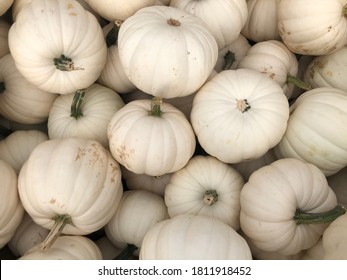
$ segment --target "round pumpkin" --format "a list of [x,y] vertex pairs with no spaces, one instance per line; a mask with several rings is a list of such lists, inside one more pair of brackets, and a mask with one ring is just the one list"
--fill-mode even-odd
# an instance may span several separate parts
[[9,47],[17,68],[20,73],[31,83],[43,90],[50,92],[64,94],[70,93],[80,89],[86,88],[96,81],[102,70],[106,62],[107,50],[101,27],[94,15],[84,9],[83,6],[74,0],[35,0],[24,6],[18,14],[15,21],[12,25],[9,32]]

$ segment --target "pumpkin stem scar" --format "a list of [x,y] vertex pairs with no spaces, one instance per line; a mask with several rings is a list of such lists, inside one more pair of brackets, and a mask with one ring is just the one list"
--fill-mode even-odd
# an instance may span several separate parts
[[242,113],[243,113],[249,110],[251,107],[248,102],[247,99],[237,99],[236,102],[236,108]]
[[162,98],[158,97],[153,97],[153,99],[151,101],[151,110],[149,111],[149,115],[156,117],[160,117],[162,114],[161,108],[162,102]]
[[125,260],[129,259],[129,258],[138,248],[138,247],[132,244],[128,244],[126,248],[117,255],[113,260]]
[[224,59],[224,64],[222,68],[222,70],[230,70],[232,65],[235,61],[235,54],[233,52],[229,51],[225,54]]
[[297,209],[293,218],[297,224],[317,224],[328,223],[333,221],[340,216],[344,214],[345,214],[346,210],[343,206],[339,205],[337,205],[337,206],[330,210],[322,213],[306,213],[300,209]]
[[171,18],[167,20],[167,24],[174,26],[180,26],[181,24],[178,20]]
[[207,190],[204,195],[203,200],[206,205],[210,206],[217,202],[218,200],[218,193],[214,190]]
[[311,88],[311,86],[306,83],[298,78],[290,74],[288,74],[287,77],[287,83],[289,83],[293,84],[301,89],[306,90],[310,90]]
[[2,82],[0,82],[0,94],[4,92],[6,89],[5,84],[2,80]]
[[68,57],[63,54],[61,54],[60,57],[56,58],[53,59],[54,64],[58,70],[65,71],[82,70],[84,70],[85,69],[80,67],[76,67],[75,68],[74,63],[71,58]]
[[45,239],[41,244],[39,250],[40,252],[44,252],[48,250],[59,236],[67,224],[72,224],[71,216],[67,215],[57,215],[52,218],[55,222],[51,230]]
[[73,100],[71,106],[71,112],[70,116],[75,118],[76,119],[77,119],[83,116],[83,114],[81,110],[81,105],[85,95],[85,90],[77,90],[74,95]]

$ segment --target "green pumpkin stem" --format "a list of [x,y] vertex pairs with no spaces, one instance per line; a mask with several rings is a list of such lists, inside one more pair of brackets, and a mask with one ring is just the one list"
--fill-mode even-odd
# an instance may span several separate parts
[[132,244],[127,244],[129,245],[112,260],[128,260],[131,255],[138,249],[138,247]]
[[337,205],[337,206],[330,210],[322,213],[306,213],[302,211],[299,209],[297,209],[293,218],[297,224],[317,224],[328,223],[333,221],[337,218],[342,215],[346,212],[346,210],[343,206],[339,205]]
[[68,57],[63,54],[61,54],[60,57],[56,58],[53,59],[54,64],[58,70],[65,71],[82,70],[84,69],[80,67],[76,67],[75,68],[74,63],[71,58]]
[[55,222],[51,230],[43,242],[41,243],[39,251],[44,252],[48,250],[59,236],[62,232],[64,228],[67,224],[72,224],[71,216],[67,215],[57,215],[52,218]]
[[6,89],[5,84],[2,80],[2,82],[0,82],[0,94],[4,92]]
[[230,70],[232,65],[235,61],[235,54],[233,52],[229,51],[225,54],[224,59],[224,65],[223,63],[222,71],[226,70]]
[[301,89],[305,90],[309,90],[311,89],[310,85],[309,85],[303,81],[294,76],[290,74],[288,74],[287,77],[287,83],[289,83],[293,84]]
[[83,114],[81,110],[81,105],[85,95],[85,90],[77,90],[74,95],[71,107],[71,114],[70,116],[75,118],[76,119],[77,119],[83,116]]
[[162,98],[158,97],[153,97],[151,103],[151,111],[150,109],[149,113],[151,116],[160,117],[162,114],[161,108],[162,102]]
[[347,14],[347,3],[343,8],[343,13],[342,13],[346,18]]
[[123,22],[120,20],[116,20],[113,24],[113,25],[111,29],[107,34],[105,40],[106,40],[106,44],[108,48],[112,46],[117,44],[118,39],[118,35],[120,27]]
[[207,190],[204,195],[203,200],[206,205],[210,206],[217,202],[218,200],[218,193],[214,190]]

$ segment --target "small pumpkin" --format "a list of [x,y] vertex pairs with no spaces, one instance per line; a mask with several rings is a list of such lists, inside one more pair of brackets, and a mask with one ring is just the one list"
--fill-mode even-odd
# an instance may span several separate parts
[[145,99],[132,101],[116,112],[109,123],[108,130],[109,148],[114,158],[122,165],[129,170],[137,174],[146,174],[152,176],[160,176],[164,174],[174,172],[182,168],[192,156],[195,150],[196,142],[194,132],[191,125],[182,112],[167,102],[163,102],[160,98],[155,97],[151,100]]
[[216,218],[199,215],[194,215],[182,214],[160,222],[151,227],[146,234],[142,243],[139,258],[141,260],[234,260],[251,260],[252,258],[250,249],[245,239],[232,228]]
[[196,94],[194,98],[191,114],[191,122],[196,135],[201,146],[209,155],[213,156],[226,163],[236,163],[261,157],[270,149],[277,145],[285,132],[289,115],[289,108],[288,101],[281,87],[275,82],[259,72],[251,69],[238,69],[236,70],[226,70],[219,73],[206,83]]
[[168,209],[168,213],[171,218],[181,214],[204,215],[211,216],[220,220],[230,226],[235,230],[239,230],[240,200],[240,193],[244,183],[242,176],[231,166],[218,160],[215,157],[198,155],[190,159],[186,166],[172,174],[170,180],[165,189],[165,203]]
[[125,72],[132,83],[139,89],[151,95],[163,98],[171,98],[190,95],[199,89],[205,82],[214,68],[218,55],[218,49],[216,41],[209,31],[207,26],[200,18],[180,9],[169,6],[150,6],[140,10],[123,22],[120,28],[118,36],[118,47],[120,60]]
[[101,27],[94,15],[84,9],[83,6],[74,0],[35,0],[24,6],[18,14],[16,20],[11,26],[9,33],[9,47],[17,68],[20,73],[30,82],[42,90],[54,93],[67,94],[87,87],[96,81],[102,70],[106,62],[107,50]]
[[346,211],[344,208],[337,204],[336,196],[331,188],[330,188],[324,175],[317,167],[313,165],[294,158],[287,158],[278,160],[253,172],[248,181],[243,187],[241,191],[241,206],[240,223],[242,231],[248,236],[255,246],[264,251],[275,252],[285,255],[293,255],[313,247],[322,235],[331,222]]

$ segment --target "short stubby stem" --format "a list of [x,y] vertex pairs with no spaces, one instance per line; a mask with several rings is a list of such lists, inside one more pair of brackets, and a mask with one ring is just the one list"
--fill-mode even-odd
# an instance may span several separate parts
[[5,84],[2,80],[2,82],[0,82],[0,94],[4,92],[6,89]]
[[74,95],[73,100],[71,106],[71,114],[70,116],[76,119],[77,119],[83,116],[83,114],[81,109],[81,105],[85,95],[85,90],[77,90]]
[[346,210],[343,206],[339,205],[337,205],[337,206],[330,210],[325,212],[319,213],[306,213],[301,210],[302,209],[297,209],[293,218],[297,224],[317,224],[328,223],[333,221],[340,216],[344,214],[345,214]]
[[121,24],[122,26],[123,21],[119,20],[115,20],[111,29],[107,34],[105,40],[106,40],[106,44],[108,48],[112,46],[117,44],[118,39],[118,35]]
[[151,110],[149,111],[149,115],[157,117],[160,117],[162,114],[161,108],[162,104],[162,98],[158,97],[153,97],[151,101]]
[[242,113],[243,113],[249,110],[251,107],[248,102],[247,99],[237,99],[236,102],[236,108]]
[[218,200],[218,193],[214,190],[207,190],[204,195],[203,200],[206,205],[210,206],[217,202]]
[[224,63],[222,68],[223,72],[225,70],[230,70],[231,68],[231,67],[235,61],[235,54],[233,52],[229,51],[228,50],[224,57]]
[[68,57],[63,54],[61,54],[60,57],[56,58],[53,59],[54,64],[58,70],[65,71],[82,70],[84,69],[80,67],[76,67],[75,68],[74,63],[71,58]]
[[171,18],[167,20],[167,24],[168,24],[172,26],[176,26],[176,27],[181,25],[180,21],[179,21],[175,19]]

